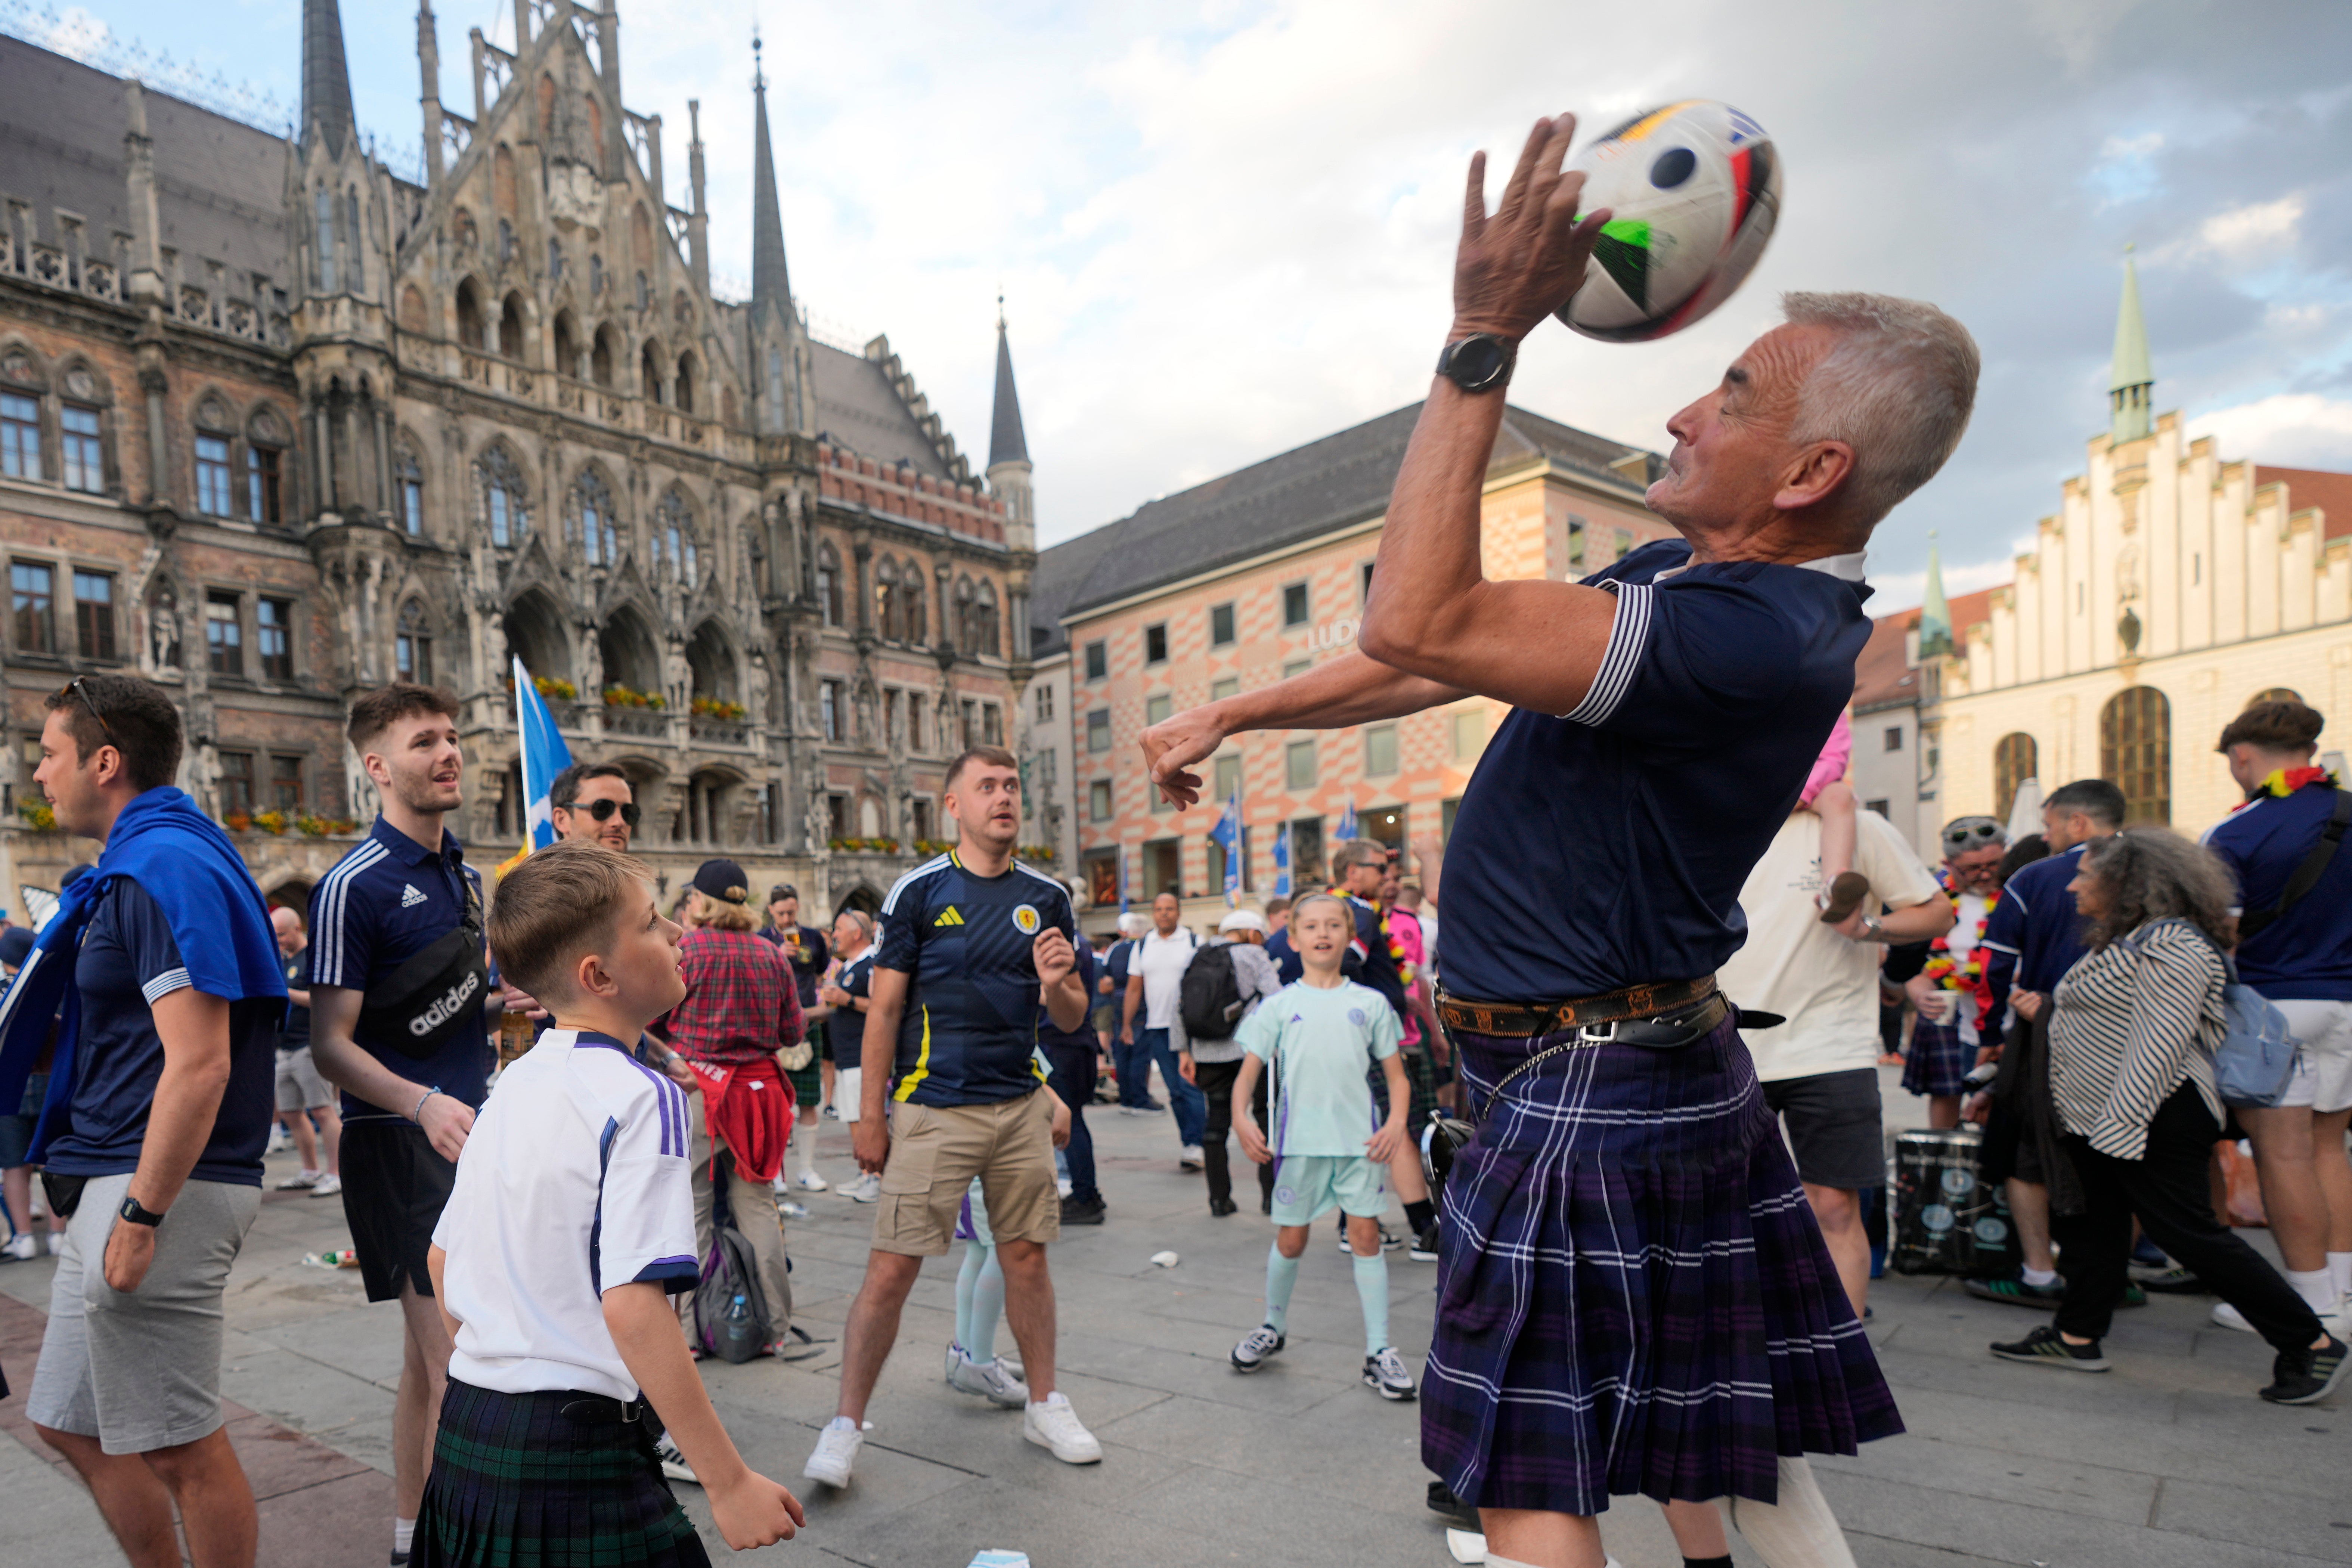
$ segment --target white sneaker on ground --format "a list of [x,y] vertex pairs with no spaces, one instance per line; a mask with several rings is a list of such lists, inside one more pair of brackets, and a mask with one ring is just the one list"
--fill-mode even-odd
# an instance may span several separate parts
[[1246,1373],[1259,1370],[1271,1356],[1284,1349],[1286,1342],[1285,1335],[1269,1325],[1262,1325],[1250,1332],[1230,1353],[1229,1360],[1236,1371]]
[[2210,1311],[2210,1319],[2216,1325],[2240,1332],[2252,1333],[2257,1331],[2235,1307],[2225,1301],[2216,1302]]
[[40,1242],[31,1232],[19,1232],[4,1244],[0,1244],[0,1256],[13,1260],[31,1261],[40,1255]]
[[283,1191],[304,1190],[315,1187],[323,1177],[323,1173],[312,1170],[302,1170],[276,1183],[276,1190]]
[[1385,1348],[1366,1357],[1363,1367],[1363,1382],[1375,1388],[1384,1398],[1399,1401],[1411,1400],[1417,1396],[1417,1386],[1402,1359],[1392,1348]]
[[343,1188],[339,1175],[331,1173],[323,1173],[310,1190],[311,1197],[320,1197],[339,1194]]
[[50,1231],[47,1237],[47,1250],[50,1256],[60,1256],[64,1248],[66,1235],[61,1231]]
[[845,1488],[849,1484],[855,1461],[863,1443],[863,1434],[856,1423],[837,1416],[820,1432],[817,1446],[803,1468],[803,1477],[835,1488]]
[[838,1189],[841,1194],[855,1202],[870,1204],[877,1201],[881,1194],[878,1174],[866,1173],[852,1181],[842,1184]]
[[688,1484],[700,1485],[698,1479],[674,1441],[666,1433],[657,1442],[655,1452],[663,1474],[668,1479]]
[[793,1184],[803,1191],[822,1192],[829,1190],[830,1184],[827,1180],[812,1168],[802,1172],[793,1178]]
[[1071,1196],[1074,1191],[1074,1183],[1066,1176],[1057,1177],[1057,1196],[1066,1199]]
[[951,1341],[946,1348],[944,1379],[952,1387],[957,1385],[958,1374],[961,1365],[966,1358],[964,1350],[959,1342]]
[[1204,1164],[1202,1149],[1198,1145],[1184,1145],[1180,1150],[1180,1168],[1188,1171],[1201,1171]]
[[1077,1418],[1066,1396],[1056,1390],[1044,1401],[1024,1405],[1024,1436],[1027,1441],[1048,1448],[1056,1458],[1072,1465],[1097,1463],[1103,1457],[1100,1444]]
[[978,1363],[959,1348],[956,1365],[950,1372],[948,1382],[960,1392],[980,1395],[1004,1408],[1022,1408],[1029,1404],[1029,1392],[1024,1383],[1011,1373],[1001,1359]]
[[292,1145],[292,1139],[284,1123],[273,1121],[266,1142],[265,1154],[274,1153]]
[[806,1205],[790,1198],[780,1198],[778,1205],[778,1211],[783,1217],[796,1220],[807,1218],[810,1212]]

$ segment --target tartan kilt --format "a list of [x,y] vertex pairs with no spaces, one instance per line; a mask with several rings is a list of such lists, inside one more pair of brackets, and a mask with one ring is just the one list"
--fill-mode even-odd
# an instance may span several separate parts
[[[1902,1432],[1904,1426],[1826,1248],[1736,1026],[1728,1018],[1703,1040],[1675,1051],[1608,1044],[1567,1052],[1516,1081],[1459,1156],[1444,1185],[1437,1320],[1422,1392],[1423,1463],[1474,1506],[1600,1514],[1614,1494],[1701,1501],[1728,1495],[1775,1502],[1780,1456],[1855,1453],[1858,1443]],[[1563,1036],[1535,1042],[1454,1034],[1468,1106],[1477,1110],[1509,1067]]]
[[1967,1093],[1963,1079],[1974,1068],[1977,1047],[1963,1041],[1957,1023],[1935,1023],[1922,1016],[1916,1021],[1900,1087],[1915,1096],[1954,1097]]
[[793,1089],[796,1115],[815,1109],[823,1098],[822,1052],[814,1053],[805,1068],[785,1070],[784,1075]]
[[709,1568],[709,1559],[694,1526],[675,1499],[654,1455],[657,1428],[648,1417],[634,1423],[578,1424],[561,1414],[569,1402],[599,1396],[564,1390],[507,1394],[448,1379],[434,1461],[414,1535],[413,1568]]
[[[1430,1113],[1436,1104],[1430,1056],[1425,1043],[1401,1050],[1400,1054],[1408,1085],[1409,1098],[1406,1135],[1416,1147],[1423,1128],[1427,1124]],[[1368,1080],[1372,1088],[1377,1113],[1383,1121],[1391,1112],[1385,1068],[1377,1063],[1368,1071]]]

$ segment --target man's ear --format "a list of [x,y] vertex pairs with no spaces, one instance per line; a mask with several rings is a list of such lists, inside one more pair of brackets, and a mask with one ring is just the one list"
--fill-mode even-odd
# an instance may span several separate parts
[[1813,443],[1784,471],[1780,486],[1772,501],[1776,509],[1785,511],[1803,510],[1827,503],[1851,477],[1854,463],[1853,448],[1844,441],[1830,440]]
[[579,994],[583,996],[604,997],[615,994],[618,989],[616,981],[604,967],[599,955],[592,952],[583,955],[575,966],[573,979]]

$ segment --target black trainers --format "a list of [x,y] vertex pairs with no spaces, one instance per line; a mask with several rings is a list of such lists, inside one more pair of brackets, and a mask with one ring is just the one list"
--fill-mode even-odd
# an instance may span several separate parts
[[1478,1512],[1451,1490],[1443,1480],[1432,1480],[1427,1484],[1426,1503],[1428,1508],[1464,1530],[1476,1531],[1482,1528]]
[[1063,1225],[1102,1225],[1105,1218],[1105,1203],[1098,1197],[1085,1200],[1073,1197],[1061,1199],[1060,1220]]
[[2279,1352],[2274,1361],[2273,1384],[2259,1391],[2261,1398],[2275,1404],[2296,1405],[2315,1404],[2332,1394],[2352,1368],[2352,1356],[2344,1342],[2330,1333],[2324,1347]]
[[1209,1211],[1213,1216],[1221,1217],[1232,1215],[1237,1212],[1237,1205],[1229,1197],[1213,1197],[1209,1203]]
[[1994,1342],[1990,1348],[1995,1357],[2022,1363],[2045,1364],[2084,1373],[2105,1373],[2111,1369],[2096,1341],[2084,1345],[2067,1344],[2055,1328],[2046,1324],[2035,1327],[2022,1340],[2010,1342]]
[[1962,1281],[1963,1291],[1972,1298],[2049,1310],[2063,1300],[2065,1289],[2063,1279],[2044,1287],[2025,1282],[2020,1276],[2011,1275],[1990,1279],[1971,1279]]
[[1410,1260],[1419,1262],[1433,1262],[1439,1260],[1439,1235],[1437,1223],[1433,1219],[1430,1226],[1415,1238],[1409,1254]]

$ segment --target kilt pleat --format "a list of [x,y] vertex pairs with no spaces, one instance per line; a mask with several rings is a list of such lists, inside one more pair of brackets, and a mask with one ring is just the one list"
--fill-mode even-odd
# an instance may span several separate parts
[[562,1415],[562,1405],[591,1395],[563,1390],[507,1394],[452,1380],[448,1382],[432,1468],[415,1534],[412,1563],[419,1568],[707,1568],[710,1561],[691,1521],[677,1503],[654,1457],[655,1430],[646,1423],[581,1425]]
[[[1459,1157],[1444,1188],[1437,1324],[1423,1391],[1423,1458],[1460,1497],[1481,1506],[1598,1514],[1612,1494],[1699,1501],[1727,1495],[1774,1502],[1780,1455],[1855,1453],[1858,1443],[1902,1431],[1902,1421],[1842,1286],[1735,1027],[1730,1022],[1680,1051],[1607,1045],[1569,1052],[1517,1080]],[[1549,1043],[1458,1036],[1460,1066],[1474,1108],[1510,1067]]]
[[1922,1017],[1916,1021],[1900,1087],[1912,1095],[1934,1097],[1958,1096],[1966,1094],[1965,1075],[1974,1068],[1977,1047],[1965,1041],[1957,1024],[1934,1022]]

